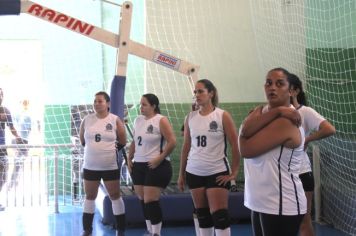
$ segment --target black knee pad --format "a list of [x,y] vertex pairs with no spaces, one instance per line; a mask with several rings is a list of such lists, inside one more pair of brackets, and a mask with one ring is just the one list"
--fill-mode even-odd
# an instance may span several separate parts
[[147,210],[145,206],[145,204],[143,200],[140,200],[141,205],[143,212],[143,213],[145,220],[146,220],[150,219],[148,217]]
[[148,216],[148,219],[152,222],[150,223],[154,225],[159,223],[162,222],[162,211],[160,206],[159,201],[152,201],[154,202],[145,203],[145,209]]
[[210,228],[214,226],[212,216],[211,216],[209,208],[197,208],[196,210],[197,216],[199,223],[199,227],[202,228]]
[[218,210],[213,213],[212,214],[213,221],[214,223],[214,227],[217,229],[225,229],[229,227],[230,225],[230,218],[227,209],[221,209],[219,210]]

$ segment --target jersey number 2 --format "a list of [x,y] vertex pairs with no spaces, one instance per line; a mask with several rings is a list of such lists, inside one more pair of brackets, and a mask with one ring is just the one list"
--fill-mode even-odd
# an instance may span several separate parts
[[138,136],[138,146],[142,146],[142,137],[140,136]]

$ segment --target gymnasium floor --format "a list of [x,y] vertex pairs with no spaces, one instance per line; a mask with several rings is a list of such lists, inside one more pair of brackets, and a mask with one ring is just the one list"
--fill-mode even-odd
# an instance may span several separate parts
[[[62,236],[79,236],[82,230],[81,221],[81,215],[82,207],[60,207],[60,213],[58,214],[53,213],[53,208],[8,208],[0,212],[0,236],[36,236],[41,235]],[[183,235],[185,236],[194,235],[194,229],[192,225],[185,225],[175,226],[169,225],[163,227],[162,234],[164,236],[179,236]],[[99,213],[97,213],[94,222],[94,235],[103,236],[115,235],[114,231],[111,227],[103,225],[100,221]],[[316,224],[315,227],[317,236],[345,236],[347,235],[329,226]],[[232,225],[232,235],[242,236],[251,235],[251,226],[248,222],[246,223],[236,224]],[[129,227],[126,233],[127,236],[139,236],[143,235],[144,227]]]

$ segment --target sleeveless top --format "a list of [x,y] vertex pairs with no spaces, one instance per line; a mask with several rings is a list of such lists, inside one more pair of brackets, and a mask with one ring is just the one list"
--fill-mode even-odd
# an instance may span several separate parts
[[[244,203],[246,207],[254,211],[268,214],[279,215],[294,215],[305,214],[307,209],[307,204],[306,199],[301,181],[299,178],[299,172],[303,157],[304,139],[304,129],[299,126],[299,131],[301,135],[302,139],[301,145],[299,147],[292,149],[280,145],[256,157],[244,159],[245,189]],[[267,111],[264,107],[263,112]]]
[[[147,120],[144,115],[139,115],[135,120],[133,133],[135,144],[135,149],[134,158],[133,158],[135,162],[147,162],[152,159],[160,155],[166,142],[164,138],[161,133],[160,126],[160,121],[164,116],[157,114],[153,117]],[[165,158],[169,161],[169,156]]]
[[214,111],[205,116],[200,115],[199,110],[190,112],[187,118],[191,137],[191,146],[188,157],[186,171],[192,174],[203,176],[207,176],[228,170],[228,164],[226,156],[226,147],[227,149],[226,137],[222,123],[224,110],[216,107]]
[[83,121],[84,123],[84,137],[85,141],[84,154],[84,161],[83,168],[91,170],[113,170],[118,169],[116,150],[117,130],[117,119],[120,119],[116,115],[109,113],[106,117],[101,119],[96,116],[96,114],[90,114],[85,117]]

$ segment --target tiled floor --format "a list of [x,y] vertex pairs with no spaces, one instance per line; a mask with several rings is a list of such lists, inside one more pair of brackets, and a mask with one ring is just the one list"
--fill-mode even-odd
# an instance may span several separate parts
[[[8,208],[0,212],[0,236],[36,236],[40,235],[61,236],[79,236],[82,230],[81,219],[81,207],[61,207],[58,214],[53,213],[53,208]],[[192,225],[174,226],[169,225],[163,227],[162,235],[173,236],[183,235],[185,236],[194,235],[194,229]],[[100,215],[96,213],[94,228],[94,235],[103,236],[115,235],[115,231],[109,226],[103,225],[100,221]],[[317,225],[315,227],[317,236],[345,236],[347,235],[329,226]],[[243,224],[235,224],[231,226],[232,235],[244,236],[245,235],[251,235],[251,225],[247,223]],[[136,228],[130,227],[126,230],[126,235],[131,236],[135,236],[142,235],[144,231],[143,227]]]

